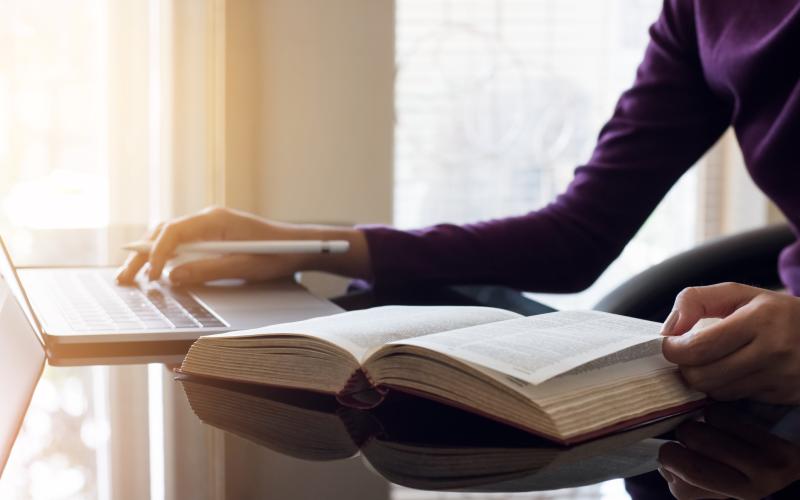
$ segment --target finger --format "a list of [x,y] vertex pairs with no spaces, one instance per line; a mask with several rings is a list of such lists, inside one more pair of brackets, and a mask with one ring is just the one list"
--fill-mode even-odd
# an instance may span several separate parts
[[688,365],[692,366],[705,365],[721,359],[750,343],[755,337],[757,329],[752,326],[747,310],[739,309],[724,319],[706,328],[691,333],[691,334],[665,338],[662,344],[663,355],[668,360],[679,365]]
[[676,298],[672,311],[662,327],[662,335],[682,335],[691,329],[697,321],[703,318],[724,318],[762,292],[764,290],[736,283],[723,283],[714,285],[693,287],[687,288],[680,292]]
[[149,256],[150,269],[148,275],[148,279],[155,280],[161,276],[165,264],[174,254],[176,248],[179,244],[203,238],[209,234],[209,223],[211,219],[208,213],[199,214],[180,218],[165,225],[155,240]]
[[743,377],[709,392],[708,395],[716,401],[734,401],[760,395],[772,386],[772,382],[769,377],[759,372]]
[[736,434],[732,434],[708,424],[697,422],[685,422],[676,431],[676,437],[686,448],[708,458],[729,466],[741,472],[748,477],[753,477],[763,464],[763,448],[754,445],[742,439]]
[[729,496],[735,496],[749,486],[748,478],[736,469],[703,456],[676,443],[670,442],[662,446],[659,451],[659,461],[662,467],[682,481],[698,488],[717,494]]
[[169,278],[173,283],[185,285],[202,283],[222,279],[244,279],[251,280],[268,279],[275,266],[269,266],[275,259],[264,258],[269,256],[258,256],[240,254],[236,255],[228,255],[217,258],[194,261],[175,267],[170,273]]
[[[121,284],[129,284],[133,282],[136,275],[145,263],[147,263],[149,257],[146,253],[132,252],[128,256],[118,272],[116,276],[116,281]],[[154,240],[160,233],[164,225],[163,223],[160,223],[145,235],[145,240]]]
[[704,418],[707,423],[717,428],[751,444],[757,446],[772,442],[784,444],[791,448],[796,446],[785,441],[779,437],[771,433],[769,429],[763,424],[758,423],[752,414],[745,413],[740,409],[729,403],[709,405],[704,411]]
[[[771,433],[767,428],[744,419],[745,415],[724,410],[710,408],[704,413],[709,426],[734,438],[742,448],[746,448],[749,452],[746,456],[740,453],[729,453],[730,459],[725,461],[739,469],[752,478],[757,478],[763,471],[765,467],[775,470],[782,468],[797,470],[798,452],[797,445]],[[731,460],[737,460],[735,465]]]
[[134,280],[137,273],[148,260],[148,255],[141,253],[135,252],[130,254],[129,254],[125,261],[117,273],[116,278],[117,283],[122,284],[131,284]]
[[792,384],[786,384],[784,380],[782,383],[776,383],[773,381],[769,386],[764,388],[757,394],[753,396],[754,400],[762,403],[766,403],[778,405],[797,405],[800,400],[800,389]]
[[744,439],[749,439],[754,432],[761,435],[754,436],[755,440],[750,442],[758,444],[764,436],[770,435],[767,429],[755,419],[755,415],[749,413],[748,406],[732,403],[715,403],[704,408],[703,413],[703,418],[705,422],[717,428],[734,435],[740,436]]
[[763,354],[755,342],[751,342],[732,353],[708,364],[696,366],[687,365],[681,366],[681,373],[689,386],[699,391],[708,393],[729,385],[735,381],[751,375],[758,371],[763,363]]
[[675,476],[670,472],[662,467],[658,470],[663,476],[672,478],[668,483],[669,490],[676,499],[681,500],[694,500],[717,499],[725,499],[729,496],[716,493],[697,487],[686,482],[680,478]]

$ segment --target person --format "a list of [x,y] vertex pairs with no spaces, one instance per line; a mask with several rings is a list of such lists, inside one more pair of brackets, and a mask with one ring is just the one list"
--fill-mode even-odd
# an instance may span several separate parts
[[[758,186],[783,211],[796,233],[800,219],[800,56],[800,1],[753,2],[742,0],[665,0],[661,14],[650,30],[650,41],[632,87],[621,95],[612,117],[602,129],[590,160],[578,168],[566,191],[546,206],[528,214],[464,225],[443,224],[407,232],[384,226],[332,227],[285,224],[218,207],[163,223],[150,236],[156,243],[150,255],[132,254],[118,273],[119,282],[130,282],[145,263],[149,279],[158,279],[177,244],[202,239],[344,239],[352,243],[349,253],[337,255],[234,255],[177,266],[169,275],[172,282],[188,284],[233,277],[262,281],[304,270],[321,270],[367,281],[380,290],[406,285],[501,284],[538,292],[574,292],[589,286],[619,254],[672,185],[731,125],[735,130],[749,171]],[[800,241],[783,250],[778,264],[788,295],[733,283],[685,289],[676,299],[675,309],[663,325],[665,358],[678,364],[688,384],[720,400],[748,398],[771,403],[800,404],[800,274]],[[724,318],[713,326],[685,335],[695,322],[704,317]]]

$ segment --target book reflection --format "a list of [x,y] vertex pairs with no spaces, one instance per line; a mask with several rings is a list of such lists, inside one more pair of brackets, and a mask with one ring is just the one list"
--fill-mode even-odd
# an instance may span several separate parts
[[685,417],[669,419],[573,447],[563,447],[506,425],[451,407],[398,392],[391,392],[380,406],[368,411],[341,406],[333,397],[310,392],[179,377],[193,411],[205,423],[291,457],[315,461],[341,460],[359,455],[375,471],[393,483],[416,489],[482,491],[536,491],[578,486],[645,473],[656,468],[659,447],[666,441],[654,438],[673,428]]

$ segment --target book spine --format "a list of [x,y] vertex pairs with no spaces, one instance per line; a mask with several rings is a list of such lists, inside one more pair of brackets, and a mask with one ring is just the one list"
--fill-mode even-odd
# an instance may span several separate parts
[[367,411],[362,410],[349,407],[341,407],[336,410],[336,413],[344,425],[353,442],[360,448],[370,439],[374,437],[384,435],[385,431],[379,419]]
[[389,389],[374,385],[364,370],[359,368],[351,376],[341,391],[336,396],[338,402],[345,406],[360,409],[367,409],[374,408],[382,402]]

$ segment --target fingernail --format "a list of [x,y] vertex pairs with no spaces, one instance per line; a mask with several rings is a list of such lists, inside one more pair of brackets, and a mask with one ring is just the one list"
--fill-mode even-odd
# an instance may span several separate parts
[[670,472],[664,468],[659,466],[658,471],[665,480],[669,483],[673,483],[675,480],[675,476]]
[[176,269],[171,271],[169,277],[171,281],[176,282],[182,282],[188,279],[190,274],[188,270],[184,269]]
[[670,335],[673,329],[679,318],[679,312],[677,309],[673,309],[670,313],[667,318],[664,322],[661,329],[660,334],[663,335]]

